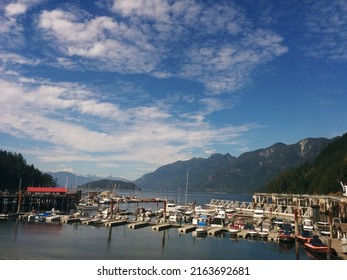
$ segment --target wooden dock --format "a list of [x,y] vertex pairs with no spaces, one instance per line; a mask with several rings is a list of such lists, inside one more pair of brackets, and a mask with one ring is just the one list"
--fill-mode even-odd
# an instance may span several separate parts
[[222,227],[211,227],[207,232],[208,235],[213,236],[214,236],[226,231],[226,229]]
[[127,221],[125,220],[111,220],[109,221],[104,223],[104,226],[109,227],[111,227],[123,225],[127,224]]
[[186,226],[178,228],[179,232],[182,233],[186,233],[190,232],[195,231],[197,227],[193,225],[190,225]]
[[159,231],[162,230],[167,229],[172,227],[172,225],[170,224],[158,224],[151,227],[153,228],[151,229]]
[[134,229],[136,229],[148,226],[150,224],[147,222],[136,222],[128,224],[128,227]]
[[67,223],[65,224],[76,223],[81,222],[81,219],[77,217],[73,217],[65,216],[61,218],[61,223]]

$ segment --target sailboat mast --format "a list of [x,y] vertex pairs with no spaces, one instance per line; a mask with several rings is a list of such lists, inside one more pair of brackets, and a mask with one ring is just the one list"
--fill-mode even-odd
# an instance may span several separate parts
[[186,182],[186,186],[185,201],[185,207],[187,204],[187,197],[188,187],[189,173],[189,168],[187,169]]

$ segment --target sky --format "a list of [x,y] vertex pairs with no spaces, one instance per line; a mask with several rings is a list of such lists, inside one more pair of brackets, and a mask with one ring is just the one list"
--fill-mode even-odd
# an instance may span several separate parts
[[28,163],[43,171],[68,171],[83,175],[114,176],[134,180],[166,164],[198,157],[206,158],[215,153],[228,153],[236,157],[245,152],[268,147],[278,142],[292,144],[308,137],[322,137],[331,138],[346,133],[347,119],[347,1],[343,0],[225,0],[201,1],[189,0],[77,0],[73,1],[53,0],[0,0],[0,149],[15,153],[21,153]]

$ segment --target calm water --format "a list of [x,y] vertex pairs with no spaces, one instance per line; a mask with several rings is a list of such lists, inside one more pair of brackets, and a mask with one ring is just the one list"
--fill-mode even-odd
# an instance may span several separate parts
[[[16,259],[33,260],[38,259],[61,260],[150,260],[158,259],[169,260],[182,260],[186,259],[195,260],[203,259],[208,260],[220,260],[224,259],[237,260],[296,260],[295,247],[285,248],[274,242],[267,242],[255,240],[232,239],[228,233],[217,236],[202,238],[198,238],[192,233],[182,234],[175,228],[162,231],[155,231],[150,227],[138,229],[129,229],[126,225],[111,228],[77,224],[29,223],[25,221],[0,221],[0,259]],[[198,205],[209,202],[211,198],[225,199],[245,201],[251,199],[251,195],[218,195],[194,194]],[[299,259],[306,260],[311,258],[300,248]],[[149,197],[146,193],[142,196]]]

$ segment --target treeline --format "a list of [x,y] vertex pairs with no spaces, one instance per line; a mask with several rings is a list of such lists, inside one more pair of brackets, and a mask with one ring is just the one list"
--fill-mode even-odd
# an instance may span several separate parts
[[342,188],[339,182],[340,181],[347,183],[347,133],[346,133],[325,147],[313,162],[311,165],[307,163],[295,168],[282,172],[266,186],[266,192],[287,193],[310,194],[329,194],[341,192]]
[[20,184],[22,189],[22,190],[29,186],[48,186],[52,187],[57,185],[56,184],[52,176],[39,170],[32,165],[33,164],[29,165],[20,153],[18,154],[0,150],[0,191],[17,192],[19,189]]

